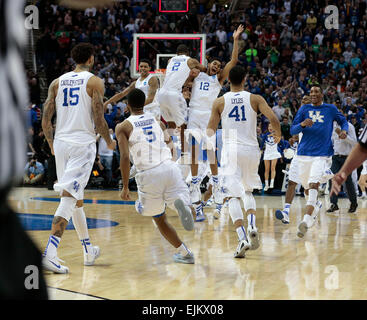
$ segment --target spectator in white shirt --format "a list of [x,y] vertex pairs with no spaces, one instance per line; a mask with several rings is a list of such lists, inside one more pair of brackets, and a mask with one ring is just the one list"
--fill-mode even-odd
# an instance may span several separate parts
[[299,45],[297,45],[297,50],[293,52],[292,61],[294,63],[299,63],[299,62],[303,63],[305,61],[306,57],[304,51],[301,50],[301,46]]
[[[340,126],[334,122],[334,130],[332,136],[333,145],[334,149],[334,154],[332,158],[332,163],[331,170],[334,174],[338,172],[342,167],[347,157],[351,152],[355,144],[357,144],[357,139],[355,130],[352,124],[348,123],[348,128],[347,137],[344,139],[340,138],[340,132],[341,134]],[[357,200],[355,185],[352,178],[352,175],[349,175],[345,183],[346,192],[351,204],[348,213],[354,213],[358,207]],[[339,210],[337,203],[338,199],[337,195],[333,194],[330,199],[331,205],[327,212],[333,212]],[[331,179],[329,182],[331,189]]]
[[223,25],[220,25],[219,28],[220,29],[216,31],[216,36],[217,36],[220,43],[225,44],[227,40],[227,35],[225,31],[224,32],[224,28]]
[[282,120],[282,117],[285,111],[286,110],[282,107],[283,103],[283,99],[279,99],[278,104],[279,105],[275,105],[272,109],[280,121]]
[[345,61],[349,64],[353,54],[352,46],[351,48],[350,44],[347,48],[347,50],[343,52],[343,54]]

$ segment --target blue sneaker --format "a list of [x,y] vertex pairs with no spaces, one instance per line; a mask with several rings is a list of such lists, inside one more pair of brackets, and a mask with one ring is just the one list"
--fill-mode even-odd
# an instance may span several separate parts
[[193,253],[188,253],[187,255],[183,256],[182,254],[178,253],[177,253],[173,255],[173,259],[176,263],[193,264],[195,262]]
[[277,219],[281,220],[283,224],[289,224],[289,215],[285,212],[287,211],[277,210],[276,209],[275,215]]

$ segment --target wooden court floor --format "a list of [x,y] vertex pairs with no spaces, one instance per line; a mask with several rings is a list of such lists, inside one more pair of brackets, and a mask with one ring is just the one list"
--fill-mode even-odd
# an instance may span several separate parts
[[[195,224],[195,231],[188,232],[183,229],[176,214],[172,211],[168,211],[169,220],[176,229],[182,240],[193,250],[196,260],[194,265],[174,264],[172,257],[174,250],[160,235],[150,218],[137,214],[132,203],[122,204],[118,191],[85,191],[85,210],[90,226],[90,238],[93,244],[101,247],[101,255],[94,266],[84,266],[81,245],[75,230],[65,230],[58,252],[59,257],[64,260],[70,271],[66,276],[45,272],[51,299],[147,299],[151,300],[220,299],[243,299],[367,299],[367,201],[360,200],[357,214],[346,213],[350,203],[345,199],[339,199],[340,213],[328,214],[324,211],[329,207],[328,196],[322,197],[323,206],[317,223],[302,240],[296,236],[297,226],[302,217],[302,208],[305,204],[304,198],[296,197],[291,210],[291,224],[284,225],[274,217],[275,210],[283,206],[285,197],[255,196],[258,208],[256,222],[261,238],[261,247],[255,251],[248,251],[246,259],[233,259],[237,243],[237,236],[226,208],[219,220],[214,220],[212,214],[214,209],[204,209],[208,220]],[[14,190],[11,196],[11,203],[34,241],[42,252],[47,242],[53,216],[58,204],[57,193],[45,189],[20,188]]]

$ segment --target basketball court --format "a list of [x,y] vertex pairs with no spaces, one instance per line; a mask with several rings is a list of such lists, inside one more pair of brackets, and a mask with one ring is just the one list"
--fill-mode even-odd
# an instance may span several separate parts
[[[261,246],[255,251],[247,251],[245,259],[234,259],[233,254],[237,245],[237,236],[227,210],[223,208],[220,220],[213,220],[214,207],[204,209],[207,219],[203,222],[195,223],[195,231],[189,232],[184,230],[177,215],[172,211],[168,211],[168,218],[184,242],[188,244],[195,254],[195,265],[175,264],[172,259],[175,249],[164,240],[150,218],[141,216],[135,211],[134,204],[136,193],[132,193],[132,201],[121,201],[119,191],[85,190],[85,207],[91,242],[101,247],[101,255],[93,266],[83,266],[82,247],[70,220],[58,250],[58,255],[70,269],[69,274],[59,274],[45,273],[51,299],[61,300],[120,299],[162,300],[213,299],[217,300],[288,299],[367,299],[367,268],[362,262],[367,260],[366,240],[367,236],[366,219],[367,201],[360,201],[357,214],[348,214],[349,200],[339,199],[340,213],[328,214],[324,210],[329,206],[328,197],[320,198],[323,204],[317,224],[301,240],[297,236],[297,226],[301,219],[305,201],[303,197],[295,197],[290,215],[291,223],[285,226],[275,218],[275,210],[284,206],[284,196],[255,196],[258,208],[256,224],[260,233]],[[58,205],[59,198],[55,192],[37,188],[18,188],[13,191],[10,202],[31,237],[43,253],[47,243],[54,213]]]

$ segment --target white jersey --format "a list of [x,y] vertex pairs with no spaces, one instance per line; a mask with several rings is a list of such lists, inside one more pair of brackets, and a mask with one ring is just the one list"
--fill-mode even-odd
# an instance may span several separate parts
[[221,84],[219,83],[217,75],[210,76],[206,73],[200,72],[198,76],[194,80],[191,93],[190,106],[191,110],[195,110],[211,112],[212,106],[214,101],[218,96],[221,89]]
[[145,95],[146,100],[148,96],[149,86],[149,81],[152,77],[154,75],[150,74],[143,80],[142,81],[140,76],[136,81],[135,86],[135,88],[139,89],[143,91]]
[[126,119],[132,124],[133,128],[129,138],[129,144],[130,154],[132,161],[136,167],[138,172],[156,167],[164,161],[172,158],[170,149],[167,146],[164,140],[164,134],[159,124],[151,113],[145,113],[140,115],[132,115]]
[[73,71],[62,75],[59,79],[59,83],[58,92],[56,98],[56,113],[57,117],[56,126],[55,138],[70,143],[85,145],[96,142],[96,138],[95,129],[92,112],[92,99],[88,94],[86,89],[88,81],[93,75],[92,73],[85,71],[77,73]]
[[251,93],[244,91],[238,92],[229,92],[223,95],[224,99],[224,108],[221,115],[223,134],[223,144],[239,144],[247,146],[259,148],[258,144],[256,128],[257,128],[257,114],[250,105],[250,97]]
[[182,87],[190,73],[190,69],[188,66],[187,62],[191,57],[184,55],[180,55],[171,58],[169,64],[167,65],[164,82],[162,88],[168,90],[176,90],[180,92],[182,91]]

